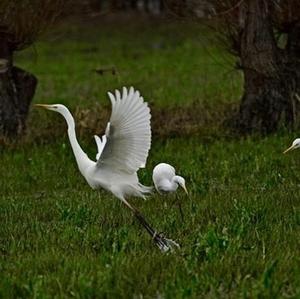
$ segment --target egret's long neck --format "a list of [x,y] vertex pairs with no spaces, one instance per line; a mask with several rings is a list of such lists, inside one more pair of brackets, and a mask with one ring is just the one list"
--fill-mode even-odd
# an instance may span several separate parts
[[71,146],[79,168],[81,172],[84,170],[90,160],[86,154],[82,149],[77,140],[75,128],[75,124],[74,119],[71,114],[68,110],[65,110],[61,112],[61,113],[64,117],[67,123],[68,129],[68,134]]
[[172,179],[172,182],[178,184],[179,184],[179,183],[183,178],[180,176],[175,175]]
[[178,187],[179,181],[178,177],[179,178],[181,177],[177,176],[174,176],[170,182],[170,187],[169,185],[170,190],[176,191]]

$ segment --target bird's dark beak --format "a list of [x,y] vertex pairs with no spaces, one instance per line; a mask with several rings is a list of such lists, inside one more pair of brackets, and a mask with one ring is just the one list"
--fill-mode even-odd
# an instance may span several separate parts
[[37,104],[33,105],[36,107],[40,107],[45,109],[49,109],[50,107],[50,105],[42,104]]
[[285,154],[290,151],[295,149],[295,146],[293,145],[291,146],[284,151],[283,154]]

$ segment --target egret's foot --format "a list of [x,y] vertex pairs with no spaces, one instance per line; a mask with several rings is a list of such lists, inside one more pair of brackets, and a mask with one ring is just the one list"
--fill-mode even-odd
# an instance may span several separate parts
[[162,233],[158,234],[155,232],[153,236],[153,239],[154,241],[160,249],[161,251],[165,252],[170,251],[172,251],[176,248],[174,247],[180,248],[180,245],[176,242],[170,239],[164,237]]

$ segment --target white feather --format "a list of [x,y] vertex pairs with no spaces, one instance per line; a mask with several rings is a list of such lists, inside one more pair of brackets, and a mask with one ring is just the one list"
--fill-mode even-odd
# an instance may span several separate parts
[[123,172],[134,174],[140,167],[145,167],[148,154],[151,144],[150,110],[138,91],[136,91],[131,87],[128,94],[126,88],[123,88],[123,92],[122,97],[119,91],[116,91],[115,95],[108,93],[112,103],[112,111],[109,123],[106,130],[106,142],[97,163],[98,168],[108,168],[113,172]]
[[100,157],[107,140],[106,135],[103,135],[102,137],[102,141],[101,138],[99,136],[95,135],[94,136],[97,146],[98,152],[96,155],[96,159],[97,161]]

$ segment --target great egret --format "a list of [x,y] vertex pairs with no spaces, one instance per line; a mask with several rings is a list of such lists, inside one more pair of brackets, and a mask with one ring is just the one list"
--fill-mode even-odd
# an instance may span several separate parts
[[177,243],[157,233],[146,221],[140,212],[128,202],[125,198],[132,196],[142,197],[151,192],[151,188],[141,184],[138,179],[137,172],[139,168],[145,167],[146,162],[151,143],[150,110],[147,104],[140,95],[139,91],[135,91],[132,86],[128,91],[124,86],[122,95],[117,89],[114,94],[108,93],[112,106],[112,111],[110,119],[106,127],[105,135],[101,138],[95,135],[98,151],[96,158],[97,162],[90,160],[77,141],[75,129],[75,122],[70,112],[64,105],[58,104],[51,105],[37,104],[36,106],[44,108],[60,113],[65,119],[67,123],[69,140],[79,169],[89,185],[93,189],[103,188],[110,192],[118,198],[133,212],[135,216],[151,236],[155,242],[162,251],[167,251],[171,249],[173,245],[178,246]]
[[300,147],[300,138],[296,138],[298,139],[295,139],[290,147],[288,148],[283,152],[284,154],[291,150],[292,150],[296,149]]
[[[154,167],[153,172],[152,178],[156,189],[159,193],[172,193],[177,191],[178,186],[181,186],[184,190],[188,195],[188,192],[185,185],[185,180],[183,177],[176,175],[174,167],[166,163],[160,163]],[[180,201],[178,200],[177,193],[175,195],[175,196],[178,203],[178,206],[182,221],[184,221],[183,211],[182,210]]]
[[188,192],[185,185],[185,180],[183,177],[176,175],[174,167],[166,163],[161,163],[157,165],[156,165],[153,170],[153,174],[152,178],[156,189],[159,193],[167,193],[174,192],[177,190],[178,186],[181,186],[188,195]]

